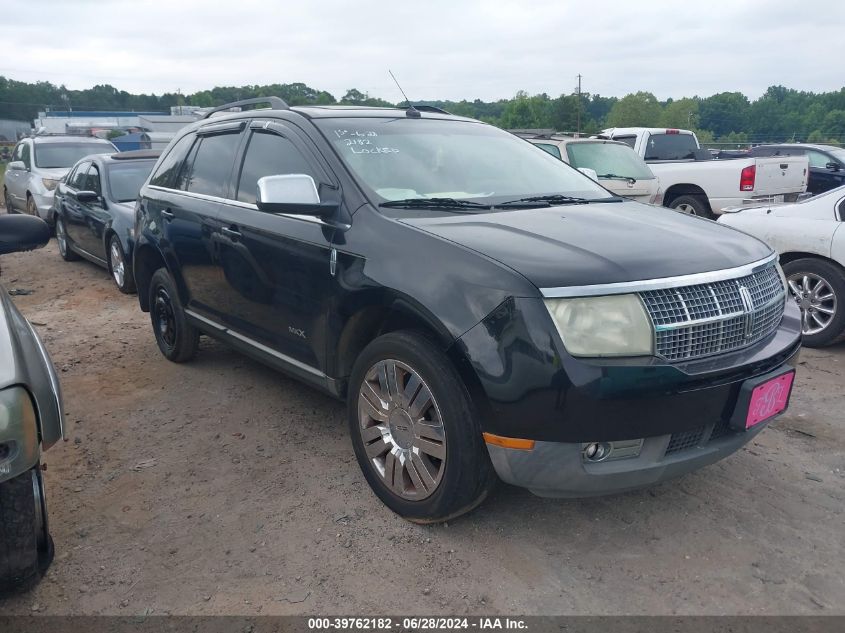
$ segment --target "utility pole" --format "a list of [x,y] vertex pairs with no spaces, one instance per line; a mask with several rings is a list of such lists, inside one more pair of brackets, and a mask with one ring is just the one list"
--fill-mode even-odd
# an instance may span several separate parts
[[578,80],[577,91],[577,102],[576,115],[577,119],[576,130],[576,137],[580,137],[581,125],[581,83],[582,75],[579,73],[577,76]]

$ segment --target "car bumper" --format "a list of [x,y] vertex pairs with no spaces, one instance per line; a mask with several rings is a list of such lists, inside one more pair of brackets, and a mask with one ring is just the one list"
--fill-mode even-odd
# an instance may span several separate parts
[[53,191],[48,191],[43,193],[33,192],[32,197],[36,205],[39,216],[44,220],[52,224],[53,218],[52,210],[54,199],[54,195]]
[[614,494],[650,486],[685,474],[718,461],[734,453],[759,433],[769,422],[762,423],[745,432],[731,432],[724,422],[704,426],[700,431],[663,435],[643,439],[639,455],[628,458],[592,463],[584,459],[582,443],[536,442],[532,450],[514,449],[488,444],[488,450],[494,467],[499,477],[507,483],[527,488],[536,495],[545,497],[574,498]]

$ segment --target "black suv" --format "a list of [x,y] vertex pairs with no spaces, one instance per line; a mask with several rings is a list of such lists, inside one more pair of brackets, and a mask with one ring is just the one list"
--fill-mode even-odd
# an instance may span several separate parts
[[[181,132],[163,154],[140,193],[136,211],[134,270],[142,310],[150,311],[157,344],[168,360],[185,361],[194,356],[202,332],[347,401],[352,443],[363,473],[376,493],[392,510],[416,522],[443,520],[477,506],[498,477],[544,496],[581,496],[615,492],[648,485],[713,462],[737,450],[787,407],[801,335],[799,309],[786,299],[785,283],[774,253],[760,241],[710,221],[621,199],[534,145],[491,126],[431,108],[289,107],[277,98],[226,105]],[[264,101],[272,107],[225,114],[223,110]]]

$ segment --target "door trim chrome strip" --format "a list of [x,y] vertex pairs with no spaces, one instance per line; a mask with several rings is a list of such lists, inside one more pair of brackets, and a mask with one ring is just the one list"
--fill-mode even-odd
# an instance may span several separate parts
[[277,351],[259,342],[203,316],[198,314],[192,310],[185,309],[185,313],[190,316],[222,333],[226,334],[243,342],[296,368],[311,374],[320,378],[329,378],[326,374],[319,370],[313,367]]
[[548,288],[540,288],[543,298],[562,298],[596,296],[622,294],[711,283],[745,277],[765,268],[778,258],[778,253],[773,253],[769,256],[756,262],[733,268],[702,273],[656,279],[605,284]]

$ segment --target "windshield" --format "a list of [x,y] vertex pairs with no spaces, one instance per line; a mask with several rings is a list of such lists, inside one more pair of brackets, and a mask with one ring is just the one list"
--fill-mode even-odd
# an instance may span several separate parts
[[522,197],[557,194],[589,199],[613,199],[612,195],[585,176],[531,143],[489,125],[462,121],[403,118],[386,118],[318,119],[314,122],[331,142],[339,155],[376,204],[409,199],[442,198],[469,200],[491,206]]
[[567,144],[566,149],[571,166],[578,168],[589,168],[595,170],[599,178],[633,178],[639,180],[654,179],[654,175],[640,157],[628,146],[612,143],[590,142],[576,142]]
[[840,161],[841,163],[845,164],[845,149],[835,149],[830,151],[830,154]]
[[123,164],[113,164],[108,167],[108,185],[112,200],[119,202],[130,202],[137,199],[139,191],[152,169],[156,161],[152,160],[134,161]]
[[109,144],[103,143],[82,143],[51,143],[35,144],[34,153],[35,165],[40,168],[69,168],[80,159],[88,155],[94,154],[115,153],[115,148]]

